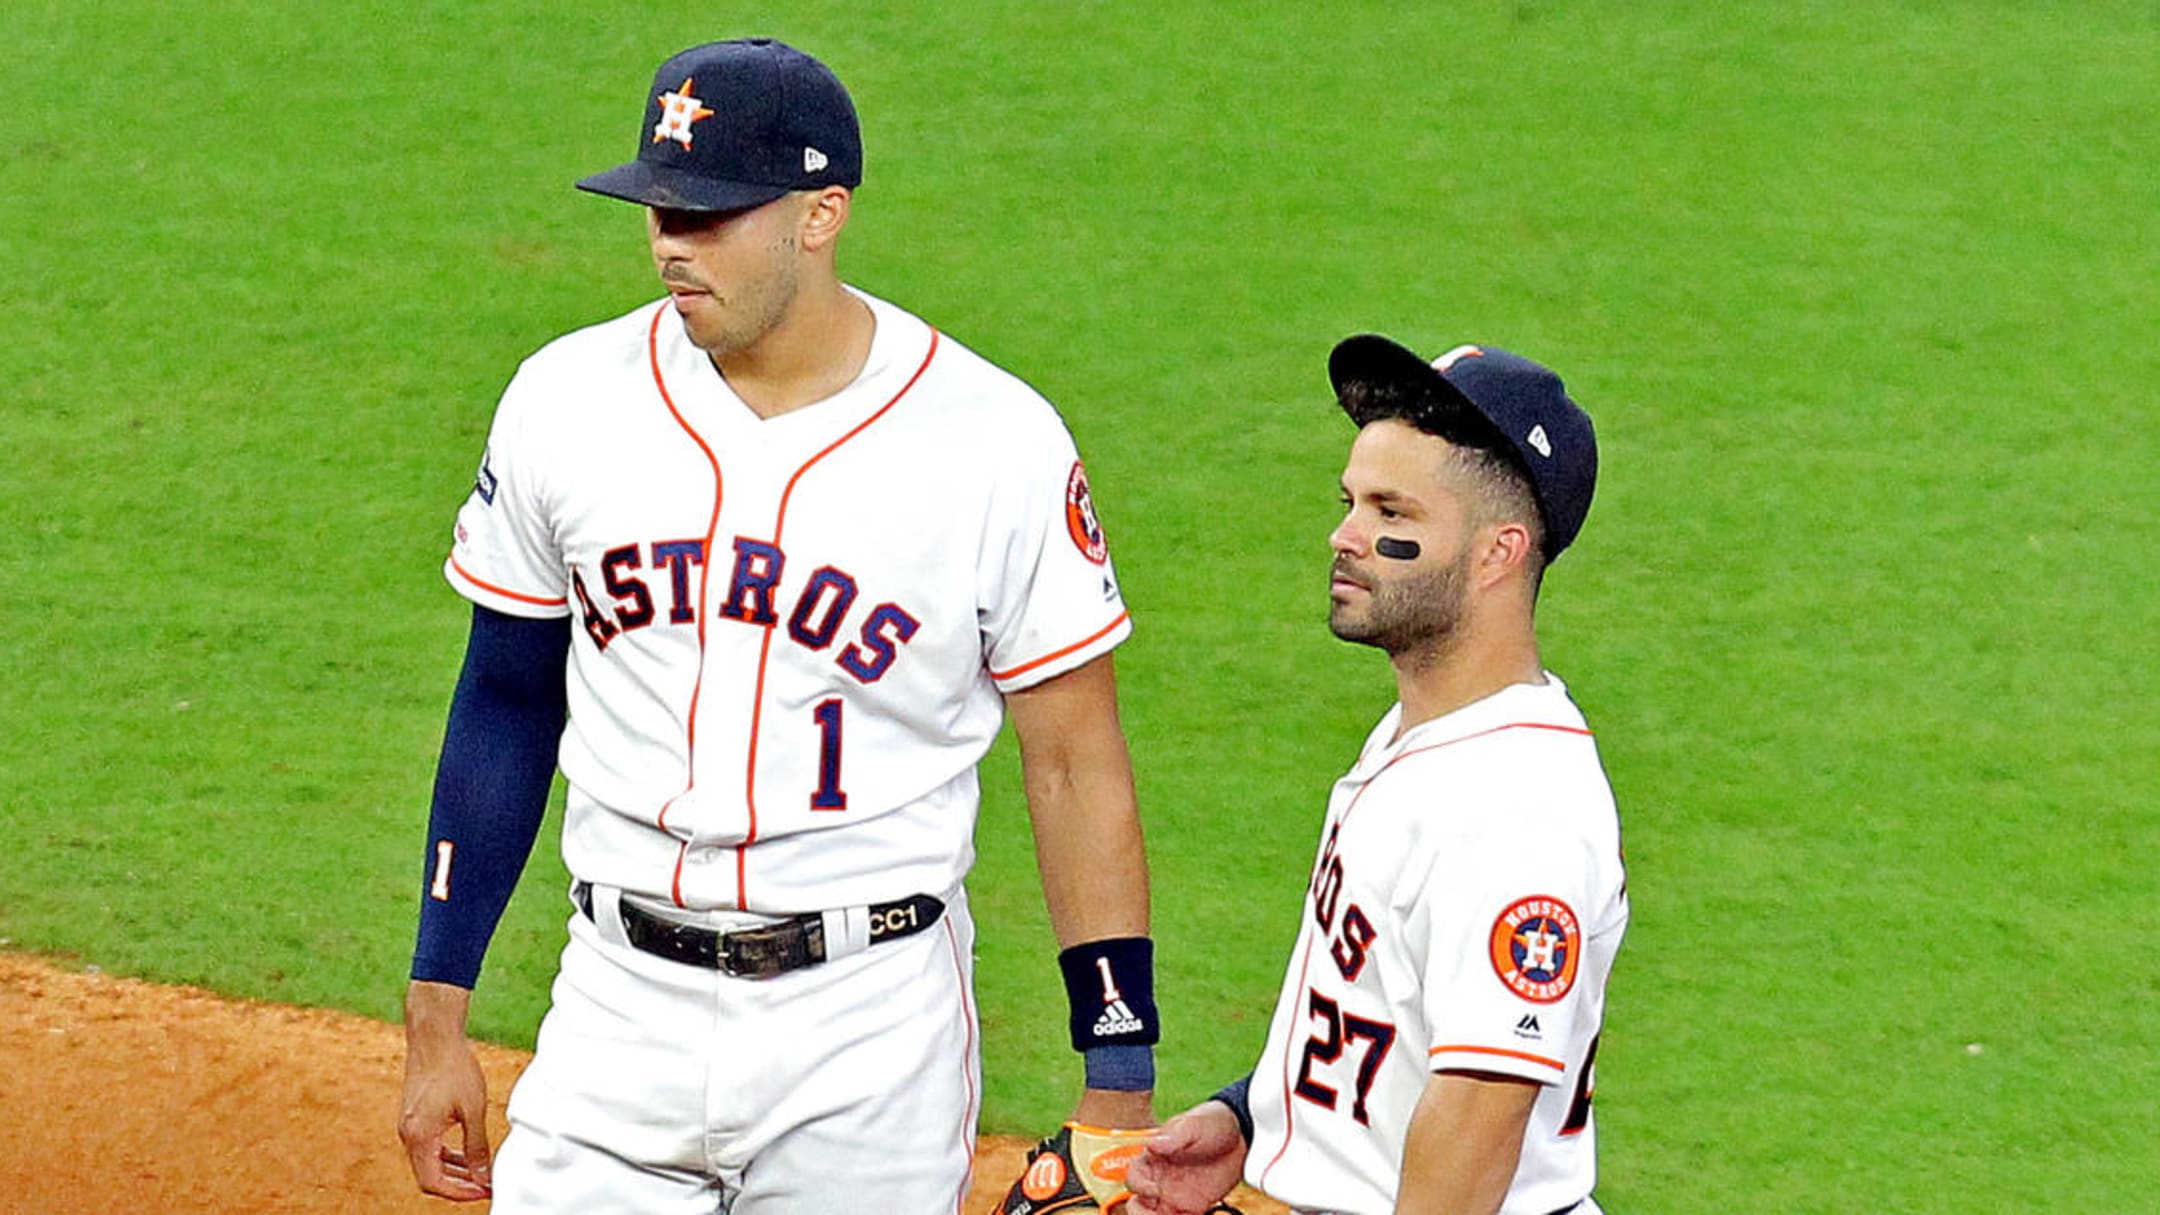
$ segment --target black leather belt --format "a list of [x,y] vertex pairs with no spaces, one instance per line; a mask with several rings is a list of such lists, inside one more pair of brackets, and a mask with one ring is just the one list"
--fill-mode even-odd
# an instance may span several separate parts
[[[622,900],[619,910],[629,944],[641,951],[679,963],[719,970],[736,977],[767,978],[827,960],[823,915],[807,913],[756,928],[724,933],[670,921]],[[869,907],[869,943],[873,945],[909,936],[933,926],[943,914],[944,903],[931,895],[919,894]],[[577,904],[586,917],[593,918],[591,886],[580,881],[573,892]]]

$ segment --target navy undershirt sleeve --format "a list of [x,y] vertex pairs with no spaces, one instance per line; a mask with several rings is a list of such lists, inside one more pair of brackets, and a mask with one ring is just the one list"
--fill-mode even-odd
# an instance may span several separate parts
[[1217,1092],[1211,1099],[1225,1104],[1233,1114],[1241,1136],[1249,1148],[1256,1133],[1250,1104],[1249,1093],[1252,1076],[1248,1074]]
[[[538,620],[516,617],[475,606],[464,662],[450,709],[432,798],[413,979],[473,987],[487,946],[528,859],[545,812],[566,713],[565,665],[571,636],[568,618]],[[448,874],[439,872],[445,841],[450,845]]]

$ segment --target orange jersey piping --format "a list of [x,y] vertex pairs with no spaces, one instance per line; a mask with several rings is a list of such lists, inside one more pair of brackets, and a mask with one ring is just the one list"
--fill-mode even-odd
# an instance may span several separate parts
[[463,579],[484,590],[517,601],[543,607],[567,607],[567,598],[547,598],[525,594],[495,585],[475,576],[460,564],[453,553],[448,558],[450,565]]
[[[1258,1183],[1259,1187],[1265,1192],[1268,1175],[1284,1156],[1295,1137],[1295,1096],[1291,1077],[1292,1053],[1286,1046],[1284,1053],[1282,1082],[1284,1118],[1284,1139],[1275,1154],[1263,1168]],[[1297,988],[1302,1006],[1314,939],[1309,937],[1301,960]],[[1293,1026],[1302,1023],[1302,1018],[1293,1018]]]
[[[707,590],[714,559],[713,543],[721,510],[724,480],[720,464],[710,446],[682,415],[665,383],[658,360],[657,339],[660,321],[669,309],[665,306],[656,309],[648,333],[648,359],[652,376],[661,399],[680,428],[690,437],[707,459],[713,475],[713,502],[704,539],[704,556],[699,565],[696,636],[699,660],[686,720],[686,781],[684,789],[666,800],[656,818],[656,827],[664,831],[669,809],[695,786],[695,736],[706,654]],[[682,867],[688,851],[688,841],[679,849],[670,882],[671,897],[678,907],[685,906],[681,893]]]
[[[698,444],[712,466],[715,479],[714,507],[705,538],[705,559],[700,568],[698,625],[699,673],[693,691],[687,727],[687,766],[689,770],[687,786],[664,805],[657,824],[664,829],[667,810],[695,786],[695,727],[705,662],[707,586],[714,559],[714,541],[720,516],[722,472],[711,447],[682,416],[666,386],[657,351],[657,334],[666,306],[656,311],[648,335],[648,360],[657,389],[678,424]],[[748,827],[742,844],[735,846],[737,887],[735,908],[747,908],[747,846],[757,841],[756,765],[763,706],[763,690],[768,667],[773,631],[769,625],[762,640],[752,702],[752,717],[746,763],[745,792]],[[781,542],[789,500],[799,480],[813,466],[887,414],[910,391],[928,369],[941,341],[935,328],[930,329],[930,344],[920,365],[888,402],[808,460],[792,474],[781,496],[771,543],[777,548]],[[680,850],[670,882],[676,905],[685,905],[681,895],[682,868],[688,847]]]
[[[976,1017],[970,1003],[970,984],[967,971],[962,962],[956,931],[948,917],[942,925],[948,938],[949,953],[959,980],[958,985],[962,1006],[964,1030],[964,1047],[960,1063],[967,1094],[965,1121],[960,1131],[969,1162],[969,1172],[972,1177],[976,1151],[976,1136],[972,1133],[979,1105],[974,1076],[969,1065],[975,1054]],[[956,1209],[956,1215],[964,1211],[965,1194]]]
[[[938,349],[940,334],[932,327],[928,348],[920,365],[888,402],[847,432],[804,462],[791,476],[780,497],[771,543],[776,549],[781,547],[789,503],[799,481],[812,467],[886,415],[914,386],[927,370]],[[758,840],[758,818],[756,800],[756,765],[764,702],[763,692],[775,626],[766,627],[761,645],[752,706],[752,719],[745,778],[746,804],[749,818],[748,831],[741,847],[745,848]],[[738,907],[746,907],[743,866],[738,858]]]
[[1130,617],[1129,611],[1123,611],[1112,622],[1088,637],[1058,650],[1004,671],[990,670],[991,678],[1001,681],[1012,678],[1057,660],[1093,644],[1128,621]]
[[1530,1062],[1564,1072],[1566,1067],[1563,1062],[1534,1054],[1506,1049],[1463,1044],[1450,1044],[1431,1048],[1428,1052],[1428,1058],[1450,1052],[1464,1052],[1497,1056]]

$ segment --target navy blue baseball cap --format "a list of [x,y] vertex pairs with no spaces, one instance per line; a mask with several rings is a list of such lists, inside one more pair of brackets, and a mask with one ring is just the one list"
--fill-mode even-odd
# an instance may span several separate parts
[[753,38],[700,45],[673,56],[659,67],[647,98],[635,161],[578,181],[580,189],[653,207],[693,211],[726,211],[758,206],[793,191],[859,185],[862,172],[861,138],[853,102],[835,75],[820,61],[775,39]]
[[[1402,384],[1426,388],[1439,403],[1466,406],[1496,430],[1526,471],[1544,523],[1544,559],[1550,563],[1573,541],[1582,526],[1594,492],[1598,463],[1594,432],[1589,416],[1568,396],[1558,375],[1535,362],[1492,346],[1460,345],[1430,362],[1398,343],[1377,334],[1363,334],[1340,341],[1329,356],[1329,377],[1347,411],[1346,384]],[[1410,419],[1420,430],[1440,434],[1444,426]],[[1351,415],[1361,425],[1371,419]]]

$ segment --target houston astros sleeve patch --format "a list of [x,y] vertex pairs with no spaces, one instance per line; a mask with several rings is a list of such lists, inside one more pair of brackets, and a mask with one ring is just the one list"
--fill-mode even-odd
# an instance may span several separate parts
[[1490,935],[1490,957],[1499,980],[1519,997],[1539,1004],[1552,1003],[1564,998],[1574,984],[1580,958],[1582,939],[1577,917],[1565,902],[1549,896],[1530,896],[1511,903],[1495,920]]
[[1076,459],[1068,476],[1066,500],[1066,519],[1068,531],[1076,547],[1087,560],[1100,567],[1108,561],[1108,551],[1106,538],[1095,509],[1088,481],[1082,464]]

